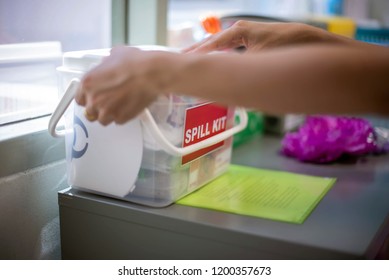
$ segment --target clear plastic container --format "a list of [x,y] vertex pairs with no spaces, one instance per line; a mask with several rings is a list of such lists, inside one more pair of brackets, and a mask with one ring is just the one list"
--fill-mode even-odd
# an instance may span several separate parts
[[[50,121],[49,130],[54,137],[66,136],[67,175],[69,185],[78,189],[154,207],[166,206],[197,189],[225,172],[230,164],[233,135],[246,127],[248,117],[243,109],[227,108],[202,100],[174,95],[162,96],[141,113],[140,116],[123,125],[112,124],[105,127],[96,122],[91,123],[84,118],[82,108],[72,101],[80,79],[86,71],[100,62],[102,57],[109,54],[108,50],[94,50],[90,51],[65,53],[63,66],[58,69],[61,77],[60,90],[61,99]],[[66,127],[62,130],[55,129],[63,115]],[[240,115],[240,124],[234,123],[236,111]],[[170,50],[160,47],[139,47],[145,49]]]

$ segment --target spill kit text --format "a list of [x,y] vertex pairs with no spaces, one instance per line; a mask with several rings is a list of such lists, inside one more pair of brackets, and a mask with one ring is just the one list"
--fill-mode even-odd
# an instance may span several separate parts
[[226,129],[226,120],[227,118],[228,117],[224,116],[217,119],[213,120],[212,124],[209,122],[200,125],[192,128],[185,131],[185,144],[188,144],[196,140],[199,140],[204,138],[210,135],[211,134],[216,134]]

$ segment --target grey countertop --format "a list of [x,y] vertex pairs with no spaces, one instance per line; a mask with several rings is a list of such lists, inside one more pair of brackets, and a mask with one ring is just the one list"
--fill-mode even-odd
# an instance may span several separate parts
[[[252,166],[266,169],[287,171],[303,174],[327,177],[336,177],[337,181],[307,219],[300,225],[232,214],[174,204],[165,208],[156,209],[90,194],[71,189],[65,190],[59,194],[59,201],[62,208],[86,211],[95,215],[113,218],[150,228],[172,232],[179,235],[203,240],[204,245],[210,243],[227,244],[226,248],[239,247],[231,256],[223,255],[223,250],[218,250],[209,245],[209,252],[194,253],[187,258],[225,258],[235,257],[244,258],[320,259],[343,259],[374,258],[383,241],[389,233],[389,155],[369,156],[346,162],[327,164],[319,164],[303,163],[280,154],[281,138],[274,136],[260,136],[234,149],[232,160],[234,164]],[[63,214],[62,227],[66,225],[66,215]],[[181,256],[172,254],[173,259]],[[67,223],[70,223],[70,215]],[[63,233],[65,239],[67,234]]]

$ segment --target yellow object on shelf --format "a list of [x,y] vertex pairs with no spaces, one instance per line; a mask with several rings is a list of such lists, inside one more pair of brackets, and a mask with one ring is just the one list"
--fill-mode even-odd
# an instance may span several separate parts
[[355,38],[356,27],[356,23],[351,18],[343,17],[316,17],[312,20],[317,21],[324,22],[327,26],[327,30],[330,32],[341,35],[351,38]]

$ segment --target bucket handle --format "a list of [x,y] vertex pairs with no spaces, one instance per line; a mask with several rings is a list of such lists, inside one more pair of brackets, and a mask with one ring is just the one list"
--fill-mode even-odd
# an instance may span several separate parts
[[156,139],[158,143],[162,145],[165,149],[169,153],[181,156],[186,155],[207,147],[218,143],[227,139],[228,138],[241,131],[246,127],[248,121],[247,114],[245,110],[241,108],[237,108],[237,110],[240,120],[239,124],[231,128],[213,136],[192,145],[180,148],[175,146],[170,143],[162,133],[148,109],[146,109],[140,114],[140,118],[143,124],[147,126],[152,136]]
[[80,82],[81,81],[77,78],[73,78],[66,89],[64,94],[51,116],[48,126],[48,130],[51,135],[52,136],[56,138],[64,137],[67,131],[63,130],[57,130],[56,128],[58,123],[65,112],[73,100],[78,86]]
[[[247,114],[244,109],[240,107],[236,109],[239,117],[239,124],[227,130],[199,142],[186,147],[177,147],[170,143],[163,134],[156,123],[149,110],[146,107],[140,115],[140,119],[143,125],[147,127],[152,135],[158,143],[162,145],[167,152],[180,156],[186,155],[196,151],[218,143],[227,139],[228,138],[241,131],[247,126],[248,120]],[[51,135],[56,138],[65,136],[66,132],[65,130],[57,130],[57,124],[74,98],[78,86],[80,82],[80,80],[76,78],[71,80],[62,98],[53,113],[49,121],[48,130]]]

